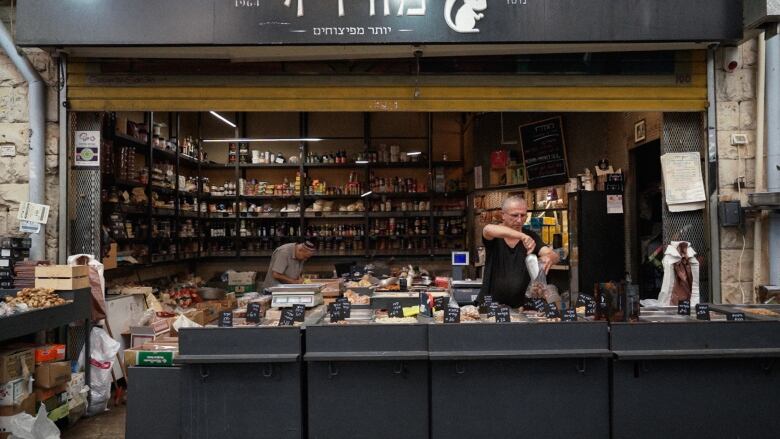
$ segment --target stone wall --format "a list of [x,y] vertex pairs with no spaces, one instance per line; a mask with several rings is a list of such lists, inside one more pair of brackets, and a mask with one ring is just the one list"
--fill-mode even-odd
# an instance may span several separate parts
[[[30,134],[27,95],[27,84],[5,53],[0,49],[0,147],[14,146],[14,156],[0,156],[0,236],[19,235],[19,223],[17,219],[19,203],[28,200],[29,181],[28,166]],[[46,204],[52,206],[46,230],[46,258],[53,261],[57,259],[58,231],[57,227],[59,199],[58,163],[59,141],[58,108],[58,68],[56,60],[44,51],[35,49],[25,50],[23,53],[32,63],[48,87],[46,125]],[[9,22],[10,10],[0,2],[0,18],[10,31],[14,28]]]
[[[742,64],[736,71],[730,73],[723,70],[722,51],[717,52],[715,61],[716,71],[718,155],[719,167],[719,191],[720,201],[740,200],[745,206],[748,192],[752,192],[755,186],[756,134],[756,95],[758,56],[757,40],[753,39],[746,42],[738,48]],[[752,303],[755,299],[753,280],[753,223],[749,220],[744,231],[734,228],[720,228],[721,268],[722,303]],[[746,134],[749,139],[749,145],[737,147],[731,145],[731,135],[737,133]],[[744,184],[741,188],[741,197],[735,181],[739,178],[744,178]]]

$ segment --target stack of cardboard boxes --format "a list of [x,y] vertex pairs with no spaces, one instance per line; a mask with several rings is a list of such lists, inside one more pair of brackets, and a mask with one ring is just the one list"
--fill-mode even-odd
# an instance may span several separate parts
[[69,415],[71,423],[76,421],[86,410],[86,400],[84,396],[84,373],[71,374],[71,363],[65,359],[66,350],[65,345],[52,344],[40,346],[20,345],[8,347],[0,352],[0,439],[6,439],[10,434],[10,426],[14,417],[24,413],[35,416],[40,405],[44,405],[51,420],[56,421]]
[[13,417],[23,413],[34,415],[36,407],[36,398],[32,386],[33,375],[35,370],[34,349],[29,347],[15,347],[0,351],[0,439],[5,439],[10,436],[10,427]]

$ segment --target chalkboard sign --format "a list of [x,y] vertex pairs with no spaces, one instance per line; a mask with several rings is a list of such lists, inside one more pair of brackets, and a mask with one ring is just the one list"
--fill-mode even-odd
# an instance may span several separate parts
[[745,321],[745,314],[741,312],[737,312],[735,313],[729,313],[727,316],[727,321]]
[[304,322],[305,314],[305,305],[301,304],[294,304],[292,310],[293,308],[294,316],[294,321],[297,322]]
[[528,188],[535,188],[567,183],[568,178],[565,143],[561,116],[520,126],[520,139],[527,180]]
[[347,300],[343,302],[341,302],[342,312],[342,319],[346,319],[351,317],[351,303]]
[[260,317],[261,307],[259,303],[253,302],[247,305],[246,316],[246,321],[249,323],[260,323],[261,318]]
[[532,304],[534,308],[537,312],[542,312],[546,311],[547,307],[546,301],[542,299],[533,299]]
[[484,299],[483,300],[481,304],[480,304],[478,312],[481,314],[485,314],[489,313],[490,305],[493,301],[492,296],[487,295],[482,298]]
[[295,311],[291,308],[287,308],[282,311],[278,325],[279,326],[293,326],[294,321],[295,317]]
[[491,302],[488,309],[487,316],[490,317],[495,317],[497,312],[500,307],[500,305],[499,304],[495,302]]
[[444,310],[447,305],[447,301],[448,297],[439,296],[441,297],[436,297],[434,300],[434,307],[435,311],[439,311]]
[[338,302],[334,302],[329,306],[330,322],[335,323],[339,321],[344,320],[343,313],[342,303]]
[[560,318],[560,313],[556,303],[551,303],[547,305],[546,313],[546,317],[549,318]]
[[593,297],[590,296],[586,294],[579,294],[577,299],[576,306],[577,307],[581,307],[586,306],[588,302],[590,302],[594,301]]
[[399,287],[400,291],[408,291],[407,278],[404,277],[400,277],[399,282]]
[[697,304],[696,307],[696,316],[697,320],[709,321],[710,319],[709,309],[709,305],[707,304]]
[[444,323],[460,323],[460,316],[461,310],[457,307],[447,307],[444,314]]
[[576,310],[572,308],[569,308],[564,311],[562,318],[563,323],[564,322],[575,322],[577,321],[577,317]]
[[510,307],[506,306],[499,306],[495,312],[495,319],[497,323],[507,323],[511,322]]
[[233,315],[232,311],[222,311],[220,315],[219,323],[218,326],[221,327],[232,327],[233,325]]
[[404,317],[403,313],[403,309],[401,303],[399,302],[393,302],[390,307],[388,311],[389,317],[396,317],[400,318]]
[[689,300],[683,300],[678,302],[678,305],[677,314],[680,315],[690,316],[691,308],[691,304]]
[[597,304],[595,300],[591,300],[586,303],[585,308],[585,316],[588,317],[594,316],[596,314],[596,310]]

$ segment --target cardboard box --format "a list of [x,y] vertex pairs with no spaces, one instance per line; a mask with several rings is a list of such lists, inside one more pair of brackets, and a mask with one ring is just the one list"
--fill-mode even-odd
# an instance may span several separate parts
[[34,394],[36,401],[43,401],[51,398],[59,394],[68,390],[68,383],[48,389],[40,387],[36,385],[34,389]]
[[51,413],[51,412],[64,404],[67,404],[67,393],[63,392],[54,396],[53,397],[43,401],[38,401],[41,403],[37,406],[44,405],[46,408],[47,412]]
[[32,394],[32,381],[30,377],[23,377],[6,383],[0,384],[0,406],[9,406],[20,405],[28,395]]
[[18,347],[4,350],[0,354],[0,383],[11,381],[33,373],[35,368],[34,357],[34,349],[27,347]]
[[31,415],[35,415],[36,403],[36,397],[34,393],[30,393],[22,400],[20,404],[16,405],[8,406],[0,406],[0,417],[9,417],[18,414],[22,413],[26,413]]
[[85,386],[85,377],[84,372],[80,372],[76,373],[72,373],[70,382],[67,386],[68,397],[72,400],[80,395]]
[[73,290],[89,287],[89,267],[85,265],[74,266],[60,265],[54,265],[50,266],[37,266],[35,270],[35,288],[49,288],[57,290]]
[[164,336],[170,332],[170,321],[166,319],[162,320],[157,320],[153,322],[148,326],[130,326],[130,347],[138,347],[144,344],[152,342],[158,338],[156,337]]
[[52,344],[40,346],[35,348],[35,362],[36,364],[61,361],[65,360],[66,346],[63,344]]
[[61,362],[45,363],[38,366],[35,371],[35,386],[46,389],[51,389],[69,383],[71,376],[71,371],[70,362],[66,361]]
[[107,256],[101,260],[105,270],[113,269],[117,267],[117,254],[118,248],[117,243],[111,243],[109,246],[109,250]]
[[146,344],[139,348],[134,348],[125,350],[125,363],[126,367],[134,366],[147,367],[172,367],[174,360],[178,354],[178,343],[151,343]]

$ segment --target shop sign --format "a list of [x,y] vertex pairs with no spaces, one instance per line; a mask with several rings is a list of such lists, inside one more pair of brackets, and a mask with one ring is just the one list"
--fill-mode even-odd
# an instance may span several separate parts
[[246,318],[247,323],[260,323],[260,316],[261,308],[260,303],[252,302],[247,305]]
[[330,317],[330,322],[335,323],[339,321],[344,320],[342,304],[341,302],[335,302],[330,305],[329,311]]
[[439,296],[434,299],[434,307],[435,311],[440,311],[444,310],[447,305],[446,300],[447,302],[448,297]]
[[679,315],[690,316],[691,310],[691,304],[690,300],[682,300],[678,302],[678,306],[677,313]]
[[562,318],[563,323],[564,322],[575,322],[577,321],[577,317],[576,310],[572,308],[569,308],[564,311]]
[[495,317],[497,323],[507,323],[511,322],[510,308],[507,306],[501,306],[496,310]]
[[729,313],[727,316],[727,321],[745,321],[745,314],[741,312],[735,312],[733,313]]
[[80,167],[100,167],[100,131],[75,131],[75,150],[74,165]]
[[403,309],[401,303],[396,301],[397,302],[392,302],[392,303],[388,311],[389,317],[395,317],[400,318],[404,317]]
[[337,302],[341,304],[341,315],[342,319],[346,319],[351,317],[351,303],[347,298],[343,297],[336,299]]
[[297,322],[303,322],[305,317],[305,305],[301,304],[294,304],[293,307],[294,317],[294,321]]
[[561,116],[520,126],[519,130],[528,187],[535,188],[568,183],[568,177],[562,119]]
[[220,315],[219,321],[218,324],[219,327],[232,327],[233,325],[233,312],[231,311],[222,311]]
[[560,313],[556,303],[551,303],[547,304],[546,317],[550,319],[556,318],[560,318]]
[[741,3],[730,0],[655,0],[651,2],[588,0],[159,0],[103,0],[97,3],[80,0],[17,0],[17,41],[23,45],[229,45],[411,44],[536,43],[690,41],[736,41],[742,38]]

